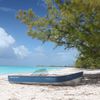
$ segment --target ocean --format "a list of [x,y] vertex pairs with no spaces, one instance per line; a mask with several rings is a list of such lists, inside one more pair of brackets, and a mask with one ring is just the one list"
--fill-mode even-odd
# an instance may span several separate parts
[[24,66],[0,66],[0,74],[8,74],[21,73],[41,73],[50,71],[55,70],[59,70],[63,68],[60,67],[46,67],[48,66],[43,67],[39,67],[33,66],[35,67],[26,66],[28,67]]

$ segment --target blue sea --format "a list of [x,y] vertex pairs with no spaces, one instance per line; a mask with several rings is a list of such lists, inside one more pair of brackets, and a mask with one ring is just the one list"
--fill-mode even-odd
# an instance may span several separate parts
[[47,72],[53,70],[59,70],[63,68],[60,67],[45,67],[47,66],[43,67],[34,67],[36,66],[32,67],[20,66],[0,66],[0,74],[8,74],[21,73],[40,73]]

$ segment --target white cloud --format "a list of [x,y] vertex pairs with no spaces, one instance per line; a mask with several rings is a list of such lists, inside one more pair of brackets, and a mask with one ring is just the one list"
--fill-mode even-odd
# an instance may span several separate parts
[[[21,45],[17,45],[19,46],[15,47],[16,43],[15,44],[15,39],[2,28],[0,26],[0,64],[5,65],[5,64],[8,65],[31,65],[29,66],[34,65],[70,65],[74,64],[75,61],[77,57],[77,53],[78,54],[76,49],[69,50],[63,51],[65,50],[57,50],[51,51],[50,48],[47,48],[47,49],[42,46],[38,46],[35,48],[30,52],[28,48],[25,47],[27,46]],[[18,58],[20,59],[15,59]]]
[[2,28],[0,26],[0,48],[5,48],[9,47],[13,44],[15,43],[15,39],[10,35]]
[[[77,49],[73,48],[74,49],[70,49],[65,51],[57,52],[55,55],[55,59],[61,63],[64,64],[62,63],[66,63],[66,65],[72,65],[73,63],[73,66],[77,58],[79,53],[78,53]],[[56,62],[56,61],[55,60],[55,62]]]
[[39,46],[35,48],[35,51],[38,52],[44,52],[44,50],[42,46]]
[[40,56],[45,56],[45,52],[42,46],[39,46],[34,49],[35,53],[35,55]]
[[15,12],[16,10],[11,8],[5,7],[0,7],[0,10],[6,12]]
[[56,56],[62,60],[66,60],[67,58],[67,53],[65,52],[60,52],[56,53]]
[[17,57],[22,59],[29,56],[30,53],[28,49],[23,45],[13,48],[13,50],[15,54]]

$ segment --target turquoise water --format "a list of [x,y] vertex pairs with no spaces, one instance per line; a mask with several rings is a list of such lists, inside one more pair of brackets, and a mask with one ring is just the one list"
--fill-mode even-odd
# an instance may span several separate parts
[[21,73],[35,73],[39,72],[48,71],[46,72],[53,70],[58,70],[62,68],[58,67],[28,67],[24,66],[26,67],[20,66],[21,67],[17,66],[0,66],[0,74],[8,74]]

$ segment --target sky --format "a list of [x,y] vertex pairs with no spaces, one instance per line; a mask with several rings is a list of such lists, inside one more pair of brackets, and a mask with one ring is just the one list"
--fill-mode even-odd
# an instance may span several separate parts
[[25,10],[32,8],[33,11],[39,16],[43,16],[45,15],[47,10],[46,9],[45,5],[44,0],[0,0],[0,65],[6,66],[29,66],[44,65],[48,65],[67,66],[73,66],[78,56],[78,52],[75,48],[71,49],[64,50],[64,48],[62,47],[57,47],[55,50],[55,44],[51,42],[47,42],[43,44],[40,40],[33,39],[27,35],[27,27],[18,20],[17,21],[16,16],[18,12],[20,9]]

